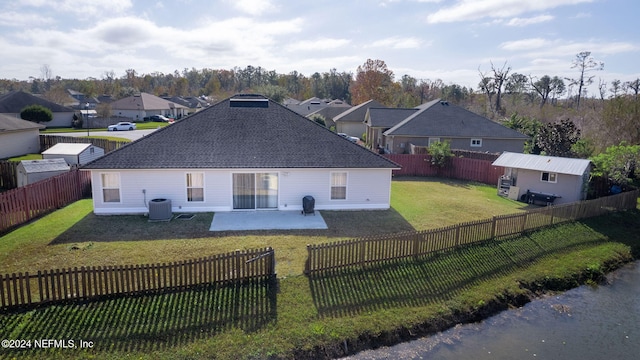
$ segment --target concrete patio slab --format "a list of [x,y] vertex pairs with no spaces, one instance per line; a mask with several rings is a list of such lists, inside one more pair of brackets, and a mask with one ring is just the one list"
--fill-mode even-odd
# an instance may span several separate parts
[[321,214],[317,210],[314,214],[304,215],[299,211],[248,211],[246,212],[219,212],[215,213],[211,224],[210,231],[251,230],[287,230],[310,229],[326,229],[328,228]]

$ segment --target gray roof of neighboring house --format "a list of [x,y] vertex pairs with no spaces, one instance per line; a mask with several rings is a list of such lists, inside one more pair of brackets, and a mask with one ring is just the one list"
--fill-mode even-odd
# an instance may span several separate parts
[[147,93],[142,93],[140,94],[117,100],[111,103],[111,108],[115,110],[166,110],[174,108],[187,108],[184,106]]
[[43,129],[47,126],[36,123],[11,116],[0,114],[0,134],[12,132],[26,131],[29,130]]
[[32,160],[22,160],[20,163],[24,168],[27,173],[36,173],[58,171],[66,171],[70,170],[70,167],[64,159],[60,158],[54,159]]
[[[259,95],[244,94],[231,97],[124,146],[84,166],[83,169],[119,169],[242,168],[400,168],[397,164],[342,137],[279,104]],[[254,105],[269,107],[247,107]]]
[[370,127],[385,128],[390,128],[396,125],[419,110],[420,109],[414,108],[369,108],[369,115],[367,119],[367,122]]
[[366,113],[369,108],[384,108],[387,107],[378,102],[374,100],[370,100],[359,105],[353,107],[348,110],[337,116],[333,119],[336,122],[364,122]]
[[93,145],[89,143],[58,143],[41,153],[44,155],[48,155],[52,154],[59,155],[77,155],[81,153]]
[[342,101],[335,100],[330,102],[327,106],[321,109],[315,111],[305,116],[308,118],[316,114],[320,115],[324,117],[328,127],[335,125],[335,123],[333,120],[336,116],[346,111],[353,106],[347,103]]
[[21,91],[13,91],[0,96],[0,113],[20,113],[26,106],[35,105],[40,105],[49,109],[53,112],[73,112],[73,109],[55,103],[34,95]]
[[506,127],[482,116],[455,105],[437,99],[430,102],[418,106],[419,111],[413,114],[384,133],[385,135],[396,136],[423,137],[458,137],[469,138],[473,137],[488,138],[511,139],[528,139],[528,136]]
[[504,152],[493,162],[492,166],[498,166],[514,168],[540,171],[582,176],[590,167],[591,161],[586,159],[581,159],[558,157],[527,154]]

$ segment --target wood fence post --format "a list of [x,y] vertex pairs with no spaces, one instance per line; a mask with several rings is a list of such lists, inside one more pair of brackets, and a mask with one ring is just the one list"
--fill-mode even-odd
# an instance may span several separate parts
[[520,232],[521,234],[524,233],[524,232],[526,228],[527,216],[527,212],[525,212],[523,217],[522,224]]
[[492,239],[494,239],[496,237],[497,227],[497,217],[493,215],[492,220],[491,238]]
[[550,221],[549,225],[553,225],[554,221],[554,207],[556,206],[551,205],[550,208]]
[[29,221],[31,218],[31,214],[29,200],[28,192],[26,187],[22,187],[22,196],[24,204],[24,213],[26,221]]
[[414,236],[414,242],[412,252],[414,253],[412,254],[415,258],[416,257],[419,255],[419,249],[421,234],[418,232],[416,232]]
[[240,255],[240,251],[238,248],[234,253],[235,258],[234,260],[234,264],[236,276],[234,280],[240,280],[241,276],[241,268]]

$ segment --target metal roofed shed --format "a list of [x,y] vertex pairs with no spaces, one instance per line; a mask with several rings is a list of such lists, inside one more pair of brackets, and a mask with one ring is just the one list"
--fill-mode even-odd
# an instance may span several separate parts
[[57,159],[29,160],[23,160],[18,164],[17,168],[18,186],[24,186],[54,176],[70,171],[70,167],[64,159],[59,158]]
[[94,160],[104,155],[104,149],[89,143],[58,143],[42,153],[43,159],[64,158],[69,165],[82,165]]
[[556,200],[552,203],[557,204],[574,202],[586,199],[588,185],[591,166],[591,160],[506,152],[493,162],[492,166],[500,166],[505,168],[504,174],[498,181],[498,194],[525,201],[523,197],[530,193],[549,195]]

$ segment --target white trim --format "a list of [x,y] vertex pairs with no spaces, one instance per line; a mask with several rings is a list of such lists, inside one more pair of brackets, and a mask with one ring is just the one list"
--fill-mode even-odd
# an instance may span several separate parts
[[[102,204],[113,204],[122,203],[122,186],[121,177],[119,172],[99,172],[100,182],[100,200]],[[107,202],[104,198],[104,190],[110,189],[112,190],[116,188],[105,188],[103,175],[116,175],[118,182],[118,201],[111,201]]]
[[[558,174],[554,172],[548,172],[544,171],[540,173],[540,181],[542,182],[553,183],[557,183]],[[548,180],[544,180],[543,178],[544,174],[548,174]],[[552,179],[553,177],[553,181]]]
[[[348,184],[349,178],[348,171],[331,171],[330,174],[329,178],[330,182],[330,191],[329,200],[332,201],[345,201],[349,198],[348,195]],[[335,187],[341,187],[343,186],[335,185],[333,183],[333,175],[336,174],[344,174],[345,176],[344,182],[345,182],[344,186],[345,190],[345,196],[343,199],[333,198],[332,189]]]
[[[480,138],[471,138],[470,143],[470,147],[482,147],[482,139]],[[474,144],[474,142],[477,142],[477,144]]]
[[[190,204],[205,203],[206,201],[206,181],[204,172],[185,172],[184,181],[185,179],[185,202],[189,203]],[[189,176],[189,174],[195,175],[196,174],[200,174],[202,177],[202,187],[198,187],[194,186],[189,187],[187,179]],[[189,200],[189,189],[198,189],[201,188],[202,190],[202,200]]]

